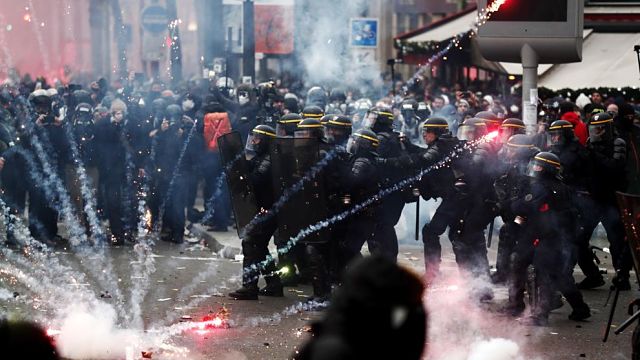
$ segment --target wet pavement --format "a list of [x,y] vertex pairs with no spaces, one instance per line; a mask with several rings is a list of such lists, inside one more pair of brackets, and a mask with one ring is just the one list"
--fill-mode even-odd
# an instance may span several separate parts
[[[229,311],[230,328],[201,331],[195,328],[176,334],[167,343],[189,350],[178,356],[170,351],[155,349],[154,358],[221,359],[285,359],[292,355],[308,335],[308,324],[321,316],[320,312],[297,311],[295,307],[312,293],[309,286],[285,288],[285,298],[262,298],[258,301],[233,301],[225,295],[240,285],[241,262],[232,258],[239,245],[237,235],[231,228],[229,232],[200,234],[201,243],[178,245],[159,242],[153,250],[156,271],[151,276],[149,290],[142,305],[145,327],[160,323],[166,326],[179,323],[183,317],[198,321],[208,314],[214,314],[224,307]],[[593,316],[587,321],[577,323],[566,319],[571,309],[566,305],[552,313],[549,327],[527,327],[510,318],[498,315],[494,312],[507,298],[505,287],[496,287],[493,302],[479,304],[470,299],[466,291],[469,285],[458,277],[452,251],[444,238],[443,280],[426,295],[430,313],[430,333],[427,359],[502,359],[502,357],[472,357],[477,346],[491,344],[492,339],[508,339],[517,347],[512,359],[631,359],[630,341],[633,326],[620,336],[611,334],[608,343],[602,343],[602,335],[610,307],[604,307],[608,292],[608,284],[599,289],[584,292],[585,300],[592,307]],[[42,305],[35,310],[32,302],[24,301],[31,297],[29,289],[4,276],[0,285],[0,310],[10,317],[46,320],[53,312]],[[133,283],[140,280],[131,277],[131,268],[135,261],[131,245],[109,249],[120,288],[127,299]],[[423,273],[422,248],[416,243],[401,245],[400,263]],[[632,290],[621,293],[613,324],[618,325],[626,318],[627,304],[638,294],[635,282]],[[91,266],[90,261],[81,265],[72,253],[60,248],[56,256],[59,260],[75,269]],[[608,254],[601,253],[602,267],[608,270],[607,279],[611,278],[612,271]],[[93,290],[98,298],[103,291],[88,275],[88,284],[81,284]],[[203,244],[225,251],[226,259]],[[490,259],[495,257],[495,249],[490,249]],[[102,298],[106,303],[116,301],[112,298]],[[579,281],[582,276],[578,270],[576,276]],[[505,355],[508,350],[495,350]]]

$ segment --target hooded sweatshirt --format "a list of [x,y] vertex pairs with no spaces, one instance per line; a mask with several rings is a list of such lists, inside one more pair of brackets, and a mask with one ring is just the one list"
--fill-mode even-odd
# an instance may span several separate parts
[[561,120],[565,120],[570,122],[574,128],[574,132],[580,143],[585,146],[588,138],[588,130],[586,124],[581,121],[580,116],[573,112],[566,112],[561,116]]

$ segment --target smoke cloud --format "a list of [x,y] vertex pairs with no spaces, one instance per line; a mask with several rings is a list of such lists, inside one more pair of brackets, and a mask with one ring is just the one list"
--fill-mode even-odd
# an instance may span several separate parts
[[318,85],[338,85],[363,88],[368,85],[381,85],[380,74],[374,59],[370,57],[371,63],[354,61],[355,52],[349,45],[350,19],[354,17],[361,17],[366,14],[367,6],[367,1],[363,0],[342,1],[338,0],[326,0],[324,1],[304,1],[299,13],[304,15],[305,19],[298,19],[296,31],[299,39],[296,45],[296,52],[304,68],[304,77],[307,82],[307,86]]
[[525,346],[531,338],[527,336],[528,330],[511,319],[498,316],[489,311],[487,304],[479,304],[473,295],[473,289],[485,286],[484,281],[463,276],[453,269],[448,269],[442,272],[450,275],[443,275],[428,289],[425,301],[429,312],[427,358],[431,359],[446,360],[513,360],[536,359],[536,357],[525,353]]

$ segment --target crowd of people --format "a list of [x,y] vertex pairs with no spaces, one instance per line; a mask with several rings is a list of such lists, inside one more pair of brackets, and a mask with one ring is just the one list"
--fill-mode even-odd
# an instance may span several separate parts
[[[507,283],[510,297],[505,312],[516,317],[523,313],[528,267],[535,267],[539,297],[526,322],[544,326],[561,293],[573,308],[570,319],[583,320],[591,314],[579,291],[605,285],[588,243],[598,223],[603,223],[617,274],[612,283],[621,290],[630,290],[631,259],[615,197],[616,191],[632,191],[639,185],[635,107],[617,98],[606,102],[596,93],[578,99],[577,104],[555,97],[541,104],[538,128],[529,130],[518,117],[519,109],[499,97],[443,88],[436,96],[406,90],[380,99],[368,99],[348,89],[312,87],[302,96],[273,81],[235,86],[231,79],[223,78],[187,84],[171,90],[157,80],[144,85],[131,77],[115,88],[102,79],[91,84],[51,87],[43,80],[4,85],[0,92],[0,130],[2,198],[7,206],[7,245],[24,243],[12,223],[28,212],[29,231],[36,240],[53,245],[66,243],[59,233],[58,221],[75,213],[90,236],[99,236],[90,208],[95,205],[98,224],[107,223],[107,243],[120,244],[134,243],[147,211],[151,214],[148,228],[155,230],[163,241],[183,243],[186,223],[203,223],[213,231],[227,231],[235,225],[243,242],[243,287],[229,294],[234,299],[254,300],[261,296],[283,296],[283,287],[309,281],[313,286],[314,300],[327,300],[349,263],[359,257],[365,242],[370,252],[396,261],[399,243],[394,229],[406,204],[422,199],[440,199],[437,210],[422,230],[427,285],[437,279],[441,257],[440,238],[447,230],[460,271],[479,280],[471,291],[480,302],[493,299],[492,283]],[[490,274],[486,228],[501,217],[496,271]],[[234,159],[227,158],[224,138],[233,134],[245,147]],[[268,245],[272,236],[279,250],[277,264],[269,259]],[[576,285],[572,272],[577,263],[587,277]],[[386,191],[418,173],[421,179],[393,191]],[[307,231],[315,224],[331,218],[340,218],[315,231]],[[203,211],[197,209],[198,190],[202,189]],[[258,289],[259,274],[265,276],[266,288]]]

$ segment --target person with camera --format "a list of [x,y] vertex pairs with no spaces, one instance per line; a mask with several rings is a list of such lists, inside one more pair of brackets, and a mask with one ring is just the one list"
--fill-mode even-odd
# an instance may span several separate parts
[[[48,91],[40,89],[33,92],[28,98],[33,111],[30,122],[25,124],[25,130],[19,144],[7,150],[3,155],[4,160],[2,177],[5,199],[13,214],[22,214],[26,206],[26,195],[29,199],[29,229],[33,237],[40,241],[54,244],[59,243],[63,240],[58,234],[58,212],[54,205],[60,195],[52,185],[55,180],[62,181],[64,177],[64,161],[67,157],[68,145],[65,132],[62,126],[64,111],[60,105],[55,106]],[[8,242],[12,243],[16,240],[8,226]],[[37,154],[39,145],[45,153]],[[50,172],[44,171],[49,167]]]

